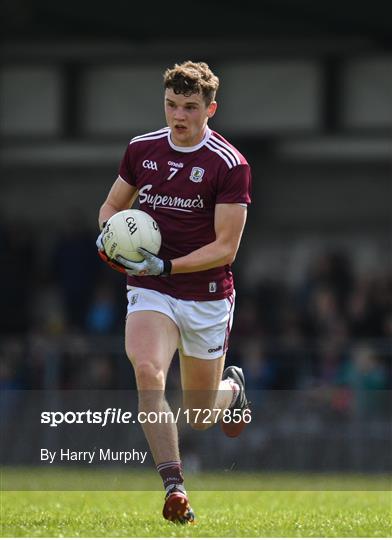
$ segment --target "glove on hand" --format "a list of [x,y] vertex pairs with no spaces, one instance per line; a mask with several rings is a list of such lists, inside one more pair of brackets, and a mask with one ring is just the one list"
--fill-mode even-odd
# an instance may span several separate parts
[[126,273],[126,269],[120,264],[117,263],[108,257],[104,249],[103,241],[102,240],[103,236],[103,232],[102,230],[96,241],[96,245],[98,249],[98,254],[101,259],[113,269],[117,271],[122,273]]
[[143,276],[147,275],[152,276],[166,276],[170,274],[172,266],[171,261],[165,261],[156,256],[143,248],[138,248],[137,251],[144,257],[144,261],[138,262],[133,262],[126,259],[120,255],[116,256],[116,261],[118,261],[125,270],[128,275],[132,275]]

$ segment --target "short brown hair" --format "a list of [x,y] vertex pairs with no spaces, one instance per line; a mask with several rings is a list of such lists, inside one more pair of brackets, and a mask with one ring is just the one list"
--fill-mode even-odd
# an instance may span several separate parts
[[164,74],[164,89],[170,88],[177,94],[182,94],[187,97],[193,94],[201,94],[207,106],[214,100],[219,86],[219,78],[214,74],[206,63],[200,62],[187,61],[180,64],[175,64],[174,67],[167,69]]

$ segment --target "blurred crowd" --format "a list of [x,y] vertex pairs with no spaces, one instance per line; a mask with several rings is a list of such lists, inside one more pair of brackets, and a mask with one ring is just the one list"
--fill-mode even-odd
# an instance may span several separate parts
[[[40,227],[33,228],[26,223],[0,224],[2,247],[0,254],[0,289],[1,299],[0,350],[1,360],[0,383],[2,388],[131,388],[135,386],[132,370],[126,359],[123,346],[123,332],[126,303],[124,277],[107,268],[97,257],[95,245],[97,231],[89,228],[78,213],[61,229],[40,235]],[[348,409],[358,391],[382,391],[391,387],[392,303],[392,276],[384,267],[376,274],[358,275],[348,253],[330,251],[316,256],[303,276],[302,283],[294,288],[278,278],[262,279],[250,292],[237,281],[237,305],[227,362],[242,365],[246,373],[248,388],[255,390],[288,390],[307,389],[321,399],[326,399],[338,411]],[[168,383],[178,385],[178,363],[174,364]],[[370,408],[378,407],[372,398]]]

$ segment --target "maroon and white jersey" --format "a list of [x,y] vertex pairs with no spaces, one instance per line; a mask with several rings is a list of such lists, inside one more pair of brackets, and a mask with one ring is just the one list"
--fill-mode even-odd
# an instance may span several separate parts
[[[244,157],[219,134],[207,128],[204,138],[196,147],[178,147],[172,143],[169,127],[160,130],[135,137],[130,142],[120,165],[119,174],[122,179],[138,189],[140,209],[151,215],[159,225],[162,237],[162,245],[158,256],[164,259],[174,259],[185,255],[215,240],[214,219],[215,205],[221,203],[250,203],[250,189],[251,179],[250,168]],[[141,277],[130,276],[126,279],[129,285],[153,289],[180,299],[201,301],[226,298],[233,292],[233,279],[230,264],[208,270],[191,273],[177,274],[166,277],[145,276]]]

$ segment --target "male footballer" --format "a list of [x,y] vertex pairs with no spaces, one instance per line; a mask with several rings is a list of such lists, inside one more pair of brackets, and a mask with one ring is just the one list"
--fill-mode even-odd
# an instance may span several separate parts
[[[157,257],[140,248],[144,261],[136,263],[119,256],[116,261],[109,260],[103,249],[102,231],[97,240],[99,255],[112,267],[127,274],[127,290],[128,304],[125,337],[126,351],[135,371],[140,411],[170,411],[165,395],[166,378],[174,353],[179,350],[184,407],[192,411],[218,410],[222,411],[211,417],[213,422],[219,421],[227,411],[245,411],[247,407],[242,369],[234,366],[223,369],[233,317],[235,294],[231,266],[238,250],[245,223],[250,196],[251,174],[249,165],[240,152],[219,134],[207,126],[217,109],[216,94],[220,82],[206,63],[187,61],[166,70],[164,74],[164,105],[167,127],[135,137],[129,142],[119,168],[119,174],[99,212],[99,223],[101,232],[107,220],[116,212],[129,208],[138,197],[141,210],[147,212],[158,223],[162,237],[162,245]],[[195,517],[186,493],[179,450],[177,427],[175,423],[145,423],[143,428],[166,492],[163,513],[165,519],[182,523],[192,522]],[[244,423],[222,422],[222,429],[231,436],[240,434]],[[189,419],[194,429],[205,429],[213,424],[196,414]]]

